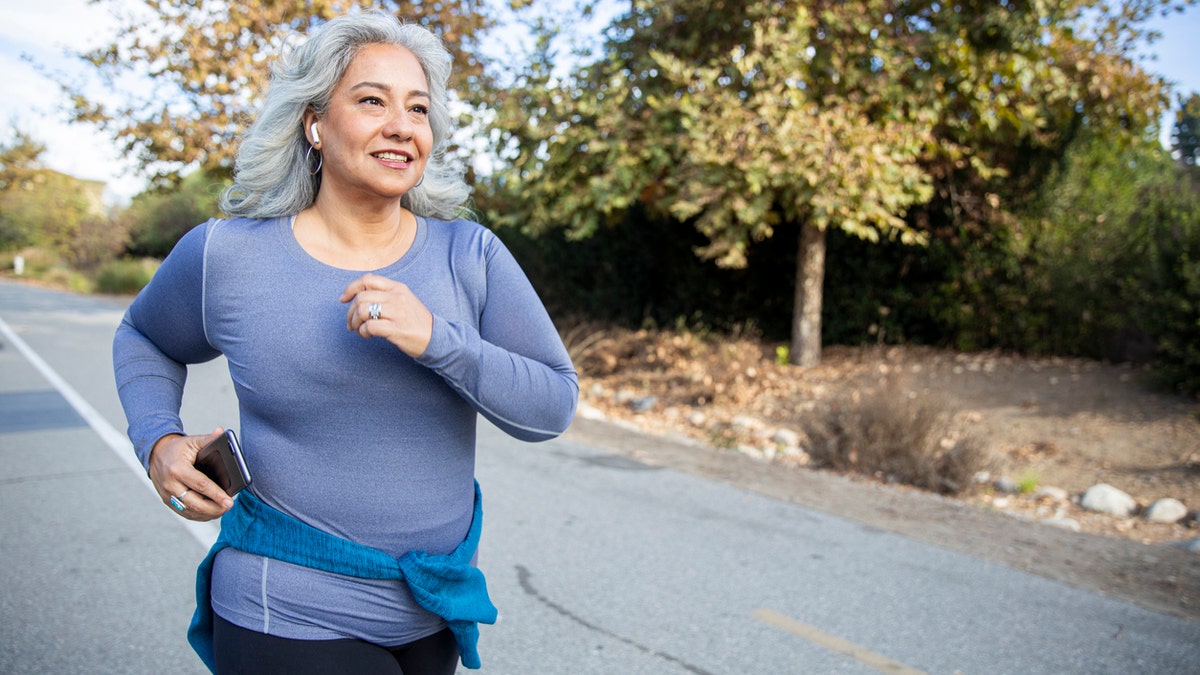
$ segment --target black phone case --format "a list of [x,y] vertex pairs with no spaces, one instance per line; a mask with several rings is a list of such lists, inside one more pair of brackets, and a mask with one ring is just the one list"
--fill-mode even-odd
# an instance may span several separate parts
[[195,466],[232,497],[251,483],[251,477],[244,461],[236,436],[232,430],[228,430],[222,435],[202,448],[197,456]]

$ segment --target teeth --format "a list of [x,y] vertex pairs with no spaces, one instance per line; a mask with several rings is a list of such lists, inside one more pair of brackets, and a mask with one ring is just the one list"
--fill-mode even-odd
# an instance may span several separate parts
[[376,153],[376,157],[387,160],[400,161],[410,161],[410,156],[387,152]]

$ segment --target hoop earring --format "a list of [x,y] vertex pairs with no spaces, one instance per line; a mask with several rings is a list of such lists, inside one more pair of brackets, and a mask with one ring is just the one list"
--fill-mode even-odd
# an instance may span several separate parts
[[[320,171],[323,164],[323,156],[318,150],[318,165],[313,169],[309,170],[310,175],[316,176]],[[306,164],[311,166],[311,154],[315,147],[311,145],[306,152]]]
[[421,177],[418,181],[413,187],[413,189],[420,187],[423,183],[425,176],[424,172]]

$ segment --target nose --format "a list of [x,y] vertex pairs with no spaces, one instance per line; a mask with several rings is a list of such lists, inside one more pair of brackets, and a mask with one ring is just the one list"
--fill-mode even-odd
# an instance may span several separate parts
[[407,110],[402,109],[396,114],[391,115],[384,127],[383,132],[385,136],[392,137],[402,140],[406,140],[412,137],[414,132],[414,126]]

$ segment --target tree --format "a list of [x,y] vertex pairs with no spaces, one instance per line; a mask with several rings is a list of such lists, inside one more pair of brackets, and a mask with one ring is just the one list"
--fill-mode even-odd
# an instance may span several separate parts
[[40,160],[46,146],[19,129],[14,131],[12,141],[0,145],[0,248],[16,248],[32,245],[43,246],[73,258],[80,233],[86,221],[99,219],[102,214],[100,199],[103,185],[93,181],[85,181],[46,168]]
[[[678,94],[649,100],[651,107],[679,116],[683,130],[684,163],[663,182],[674,196],[668,210],[680,220],[691,220],[713,242],[700,253],[731,267],[745,264],[744,251],[751,241],[769,237],[780,218],[803,223],[797,252],[791,353],[794,364],[816,366],[821,352],[821,312],[827,228],[837,227],[869,240],[891,235],[914,243],[923,237],[902,218],[910,204],[925,202],[932,194],[931,182],[919,165],[923,150],[932,143],[932,113],[894,108],[879,114],[876,97],[824,97],[812,78],[801,78],[819,52],[814,40],[818,33],[851,28],[840,24],[845,18],[830,11],[822,21],[801,6],[793,14],[768,16],[756,22],[750,44],[734,46],[727,58],[696,67],[664,51],[652,53]],[[898,65],[884,61],[885,54],[875,56],[874,76],[887,80],[883,72]]]
[[[121,17],[124,25],[111,44],[77,56],[95,68],[108,91],[117,92],[118,104],[88,94],[81,83],[62,84],[71,101],[73,121],[95,124],[113,136],[124,152],[159,183],[176,181],[184,168],[231,169],[237,135],[243,130],[269,79],[269,65],[294,31],[304,31],[353,8],[379,7],[438,32],[456,58],[452,87],[469,100],[485,87],[484,31],[493,23],[487,0],[446,0],[436,3],[402,0],[253,0],[242,2],[205,2],[201,0],[146,0],[142,15]],[[122,89],[130,77],[149,92]],[[528,3],[512,0],[513,7]]]
[[564,226],[575,236],[586,236],[638,203],[705,233],[710,243],[696,252],[732,266],[743,264],[746,243],[771,237],[781,220],[801,223],[791,361],[808,366],[819,361],[821,297],[826,229],[832,226],[872,240],[888,236],[919,243],[938,228],[1012,227],[1010,203],[1032,190],[1082,125],[1106,130],[1116,142],[1140,139],[1165,103],[1163,84],[1140,69],[1129,55],[1148,35],[1139,27],[1158,7],[1192,4],[1139,0],[1113,4],[1087,0],[971,2],[875,0],[831,1],[632,0],[630,10],[609,28],[604,56],[556,78],[548,49],[498,109],[497,127],[512,168],[497,177],[496,188],[516,209],[500,222],[522,222],[528,230]]
[[1058,354],[1074,354],[1117,361],[1148,362],[1167,386],[1187,395],[1200,392],[1200,249],[1200,196],[1167,151],[1155,142],[1124,149],[1085,133],[1074,143],[1060,169],[1047,181],[1035,210],[1037,220],[1029,230],[1030,247],[1022,262],[1034,300],[1023,312],[1038,329],[1028,339],[1032,347]]
[[1180,97],[1179,102],[1180,106],[1176,113],[1176,120],[1172,130],[1172,147],[1185,167],[1193,170],[1200,165],[1200,93],[1193,92],[1187,99]]
[[25,188],[43,168],[41,157],[46,149],[44,144],[36,140],[29,134],[14,127],[11,140],[0,144],[0,191]]
[[12,140],[0,144],[0,250],[18,248],[32,242],[36,223],[28,222],[22,215],[17,198],[36,186],[37,178],[43,170],[40,158],[46,147],[21,130],[14,128]]
[[122,245],[121,234],[106,238],[103,234],[103,184],[93,180],[81,180],[42,166],[41,156],[47,148],[26,132],[15,130],[11,142],[0,144],[0,249],[16,249],[23,246],[42,246],[59,253],[73,263],[91,264],[104,254],[102,250]]
[[179,239],[191,229],[219,211],[219,196],[229,183],[221,176],[219,171],[194,171],[182,177],[179,184],[169,189],[150,189],[134,197],[132,202],[118,218],[130,234],[127,250],[131,255],[163,258],[172,250]]

